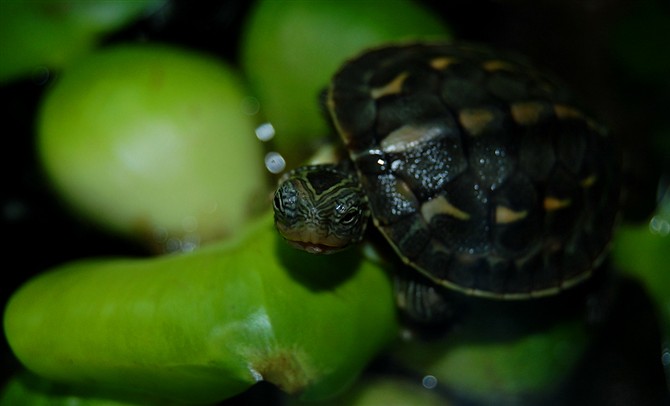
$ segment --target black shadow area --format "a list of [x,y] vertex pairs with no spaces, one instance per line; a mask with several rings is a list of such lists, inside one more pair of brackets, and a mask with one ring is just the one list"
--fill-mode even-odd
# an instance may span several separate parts
[[294,280],[314,291],[332,290],[354,275],[361,263],[362,255],[359,249],[355,248],[327,255],[311,254],[292,247],[279,236],[275,240],[275,250],[280,262],[287,270]]

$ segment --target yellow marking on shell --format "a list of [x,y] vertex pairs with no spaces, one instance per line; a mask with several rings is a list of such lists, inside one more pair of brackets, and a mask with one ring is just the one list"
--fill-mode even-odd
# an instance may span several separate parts
[[455,58],[451,57],[438,57],[436,58],[435,58],[430,61],[430,65],[433,69],[438,70],[443,70],[447,68],[458,61]]
[[553,211],[565,208],[571,205],[571,199],[561,199],[554,197],[550,196],[544,198],[543,204],[545,211]]
[[413,207],[418,207],[418,200],[416,196],[407,183],[401,180],[397,180],[395,189],[397,193],[405,200],[411,203]]
[[607,136],[607,132],[605,128],[594,120],[586,116],[579,110],[570,106],[559,104],[554,104],[554,111],[556,115],[559,119],[578,119],[583,120],[590,129],[598,133],[603,136]]
[[584,117],[582,113],[578,110],[570,106],[559,104],[554,104],[554,111],[556,115],[559,119],[583,119]]
[[513,103],[510,108],[512,117],[517,124],[524,125],[531,125],[537,123],[541,117],[544,109],[545,109],[543,105],[535,102],[519,102],[517,103]]
[[513,223],[526,218],[528,214],[528,210],[516,211],[508,207],[500,205],[496,207],[495,216],[495,222],[498,224],[508,224]]
[[402,92],[402,87],[404,82],[409,75],[409,72],[402,72],[389,82],[382,86],[376,87],[371,89],[370,94],[373,99],[378,99],[384,96],[390,95],[397,94]]
[[593,174],[580,181],[580,186],[586,189],[587,188],[589,188],[594,185],[597,180],[597,175]]
[[318,149],[305,163],[307,165],[335,164],[342,161],[342,154],[340,150],[334,144],[330,143],[320,147]]
[[465,221],[470,219],[470,214],[461,210],[452,204],[443,196],[439,196],[424,203],[421,207],[421,215],[428,224],[435,215],[448,215],[459,220]]
[[439,137],[442,133],[438,127],[423,127],[412,125],[405,125],[389,133],[380,143],[381,150],[388,153],[393,153],[402,152],[414,148],[419,145],[430,141]]
[[483,132],[494,118],[493,113],[487,109],[464,109],[459,112],[458,118],[460,123],[471,136],[478,136]]
[[494,60],[485,61],[482,64],[483,69],[489,72],[493,72],[503,70],[512,72],[518,70],[514,65],[507,61],[494,59]]

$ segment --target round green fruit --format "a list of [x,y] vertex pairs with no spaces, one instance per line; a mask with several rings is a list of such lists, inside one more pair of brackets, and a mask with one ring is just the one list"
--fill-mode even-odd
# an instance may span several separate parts
[[266,183],[261,144],[254,136],[255,120],[245,107],[249,96],[235,71],[218,60],[173,48],[153,46],[126,45],[99,51],[82,59],[65,71],[46,96],[39,117],[39,152],[43,166],[58,192],[79,212],[110,230],[142,239],[167,250],[186,249],[234,233],[253,213],[254,203],[266,195]]
[[578,365],[591,340],[586,322],[579,320],[566,320],[558,322],[547,329],[502,340],[482,340],[481,334],[471,327],[456,331],[446,340],[413,341],[401,347],[395,352],[395,356],[404,366],[420,375],[430,375],[441,387],[483,404],[512,403],[516,400],[526,398],[531,399],[544,396],[558,389]]
[[330,78],[344,61],[365,48],[391,41],[438,37],[443,39],[449,36],[447,29],[438,18],[415,2],[406,0],[372,1],[293,1],[261,0],[257,4],[245,26],[242,45],[241,64],[260,102],[261,111],[276,130],[275,145],[286,156],[289,166],[296,166],[312,152],[315,145],[327,135],[329,130],[325,113],[319,105],[319,93],[328,86]]

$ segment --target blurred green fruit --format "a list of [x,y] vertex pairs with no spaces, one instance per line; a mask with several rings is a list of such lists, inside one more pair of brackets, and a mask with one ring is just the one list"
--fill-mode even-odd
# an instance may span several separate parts
[[254,119],[244,107],[249,95],[234,70],[215,59],[173,48],[144,45],[127,45],[92,53],[65,71],[46,96],[39,116],[38,133],[39,153],[44,167],[58,192],[79,212],[110,230],[166,246],[168,250],[192,248],[202,243],[234,233],[263,204],[267,191],[261,144],[254,136]]
[[396,355],[401,361],[403,365],[421,375],[431,376],[442,388],[483,404],[512,404],[521,399],[531,399],[546,395],[557,389],[577,366],[591,341],[591,336],[585,321],[579,320],[560,321],[546,329],[510,338],[489,341],[481,339],[482,334],[469,327],[456,331],[445,340],[415,341],[408,343],[397,350]]
[[666,372],[666,380],[670,390],[670,274],[668,265],[670,261],[670,188],[666,187],[659,194],[659,204],[655,213],[648,223],[636,225],[632,224],[624,224],[616,236],[613,246],[613,258],[618,269],[642,283],[656,305],[658,319],[664,342],[663,362]]
[[339,66],[348,58],[368,47],[395,40],[407,40],[423,38],[449,38],[449,33],[444,24],[432,13],[413,1],[405,0],[317,1],[261,0],[254,8],[243,33],[241,61],[244,70],[259,99],[262,113],[275,128],[277,135],[275,139],[277,148],[285,155],[290,167],[297,166],[330,131],[326,116],[319,105],[319,93],[328,86],[329,80]]
[[101,35],[119,28],[137,18],[143,13],[163,6],[164,0],[106,1],[93,0],[85,2],[81,1],[77,2],[59,0],[19,1],[2,1],[0,8],[0,83],[36,73],[39,68],[61,68],[77,57],[93,48]]
[[[363,377],[351,388],[341,395],[327,401],[319,402],[319,406],[378,406],[382,405],[401,406],[447,406],[451,405],[441,394],[421,386],[420,382],[414,382],[410,380],[396,377]],[[306,406],[310,403],[297,400],[293,397],[285,400],[286,406]]]

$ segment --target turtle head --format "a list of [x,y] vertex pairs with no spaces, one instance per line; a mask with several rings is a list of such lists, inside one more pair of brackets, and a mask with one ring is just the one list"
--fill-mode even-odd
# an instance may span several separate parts
[[355,175],[334,165],[321,165],[305,166],[292,170],[282,177],[279,186],[274,195],[273,204],[276,226],[281,235],[293,246],[312,253],[326,254],[338,251],[358,242],[362,239],[368,220],[369,214],[366,197]]

